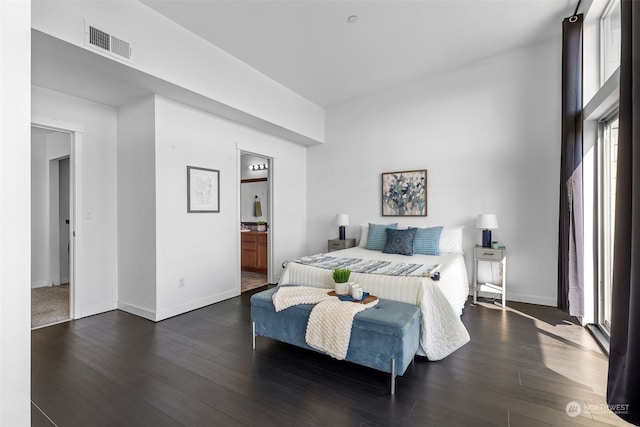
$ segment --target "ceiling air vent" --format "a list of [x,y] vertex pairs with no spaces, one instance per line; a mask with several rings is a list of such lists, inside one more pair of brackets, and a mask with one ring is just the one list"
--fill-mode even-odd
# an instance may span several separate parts
[[132,50],[131,43],[117,37],[109,33],[87,24],[85,34],[85,41],[87,45],[121,59],[131,61]]

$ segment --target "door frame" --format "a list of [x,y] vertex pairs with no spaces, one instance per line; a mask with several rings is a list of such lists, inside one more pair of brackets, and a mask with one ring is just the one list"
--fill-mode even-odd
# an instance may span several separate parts
[[[269,162],[269,167],[267,175],[267,187],[268,195],[267,199],[268,219],[267,248],[267,279],[268,283],[275,283],[274,279],[275,269],[273,268],[274,252],[274,234],[275,226],[274,203],[274,182],[275,158],[272,156],[239,148],[237,148],[237,188],[236,192],[237,198],[237,220],[238,228],[242,222],[241,213],[241,159],[243,155],[249,155],[263,158]],[[238,255],[238,288],[241,294],[241,233],[238,233],[237,239]]]
[[69,237],[70,242],[69,259],[69,289],[70,293],[69,300],[69,315],[70,319],[75,319],[77,295],[81,290],[81,283],[77,281],[77,269],[81,262],[82,248],[79,247],[81,240],[75,238],[80,231],[81,225],[77,219],[81,218],[80,206],[82,206],[81,199],[81,164],[80,159],[84,127],[78,124],[59,120],[42,116],[32,115],[31,123],[31,127],[68,134],[70,137],[70,153],[69,158],[70,178],[70,209],[69,214],[70,218]]

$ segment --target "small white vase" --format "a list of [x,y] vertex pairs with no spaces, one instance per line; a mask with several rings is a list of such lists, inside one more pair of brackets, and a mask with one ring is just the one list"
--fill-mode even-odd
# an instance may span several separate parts
[[350,286],[348,282],[344,282],[346,283],[335,283],[335,290],[336,294],[341,295],[349,295],[350,293]]

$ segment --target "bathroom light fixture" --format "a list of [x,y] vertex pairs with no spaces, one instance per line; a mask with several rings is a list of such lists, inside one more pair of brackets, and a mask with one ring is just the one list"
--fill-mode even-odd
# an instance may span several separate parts
[[263,170],[267,170],[268,168],[268,164],[253,164],[249,166],[249,169],[253,171]]

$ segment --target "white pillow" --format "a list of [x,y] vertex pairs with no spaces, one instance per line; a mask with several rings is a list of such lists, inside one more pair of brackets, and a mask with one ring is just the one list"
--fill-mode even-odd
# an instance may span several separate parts
[[439,242],[440,252],[458,253],[463,254],[462,244],[463,236],[463,232],[464,226],[456,226],[454,227],[444,227],[441,233]]
[[361,231],[360,234],[360,238],[358,246],[361,247],[366,247],[367,242],[368,238],[368,228],[369,228],[368,224],[360,224]]

